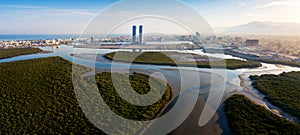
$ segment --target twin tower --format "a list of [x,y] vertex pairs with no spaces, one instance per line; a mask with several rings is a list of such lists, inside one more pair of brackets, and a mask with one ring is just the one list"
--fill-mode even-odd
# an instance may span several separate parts
[[137,43],[137,31],[136,33],[137,26],[134,25],[132,28],[132,44],[143,44],[143,27],[141,24],[139,27],[139,39],[138,37],[139,41]]

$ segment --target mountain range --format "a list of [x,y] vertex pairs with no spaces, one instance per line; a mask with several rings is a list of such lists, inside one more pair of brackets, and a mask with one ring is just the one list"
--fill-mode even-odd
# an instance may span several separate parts
[[300,34],[300,24],[296,23],[287,23],[269,22],[264,22],[254,21],[256,22],[252,22],[245,24],[239,25],[231,27],[215,28],[215,32],[219,33],[232,34],[280,34]]

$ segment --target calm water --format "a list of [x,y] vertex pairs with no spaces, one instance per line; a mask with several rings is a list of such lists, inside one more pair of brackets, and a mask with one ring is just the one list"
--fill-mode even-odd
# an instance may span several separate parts
[[[210,87],[204,85],[196,88],[200,90],[199,95],[199,99],[206,99],[209,93],[214,92],[215,99],[219,99],[219,95],[224,96],[236,91],[241,92],[248,96],[251,100],[258,104],[262,104],[268,108],[272,111],[271,109],[275,109],[284,117],[291,120],[296,120],[278,108],[274,107],[267,101],[263,99],[263,95],[259,94],[256,90],[251,87],[251,82],[249,79],[249,75],[274,74],[279,74],[283,72],[300,71],[300,68],[293,67],[280,65],[269,64],[263,63],[263,67],[251,69],[225,70],[227,69],[208,69],[202,68],[180,67],[180,68],[168,66],[160,66],[150,65],[134,64],[130,65],[126,63],[116,63],[112,64],[112,62],[107,60],[102,60],[102,55],[111,52],[118,50],[105,50],[87,49],[77,48],[75,49],[71,46],[62,45],[59,49],[52,49],[52,47],[41,47],[42,50],[52,51],[52,53],[42,54],[36,54],[20,56],[0,60],[0,63],[7,62],[11,62],[15,61],[49,57],[54,56],[60,56],[67,60],[71,61],[75,63],[91,67],[99,68],[104,69],[111,69],[113,64],[114,69],[115,68],[125,69],[129,68],[146,71],[151,70],[158,71],[166,75],[166,78],[178,78],[174,70],[181,69],[185,74],[189,74],[191,76],[178,83],[182,83],[187,87],[184,89],[193,89],[195,90],[195,86],[191,85],[191,82],[193,82],[193,75],[197,75],[202,74],[200,77],[207,80],[203,81],[209,81],[208,79],[215,80],[208,77],[206,73],[212,74],[210,76],[216,75],[223,79],[223,81],[215,82],[211,81],[212,83]],[[217,57],[221,58],[232,59],[243,59],[235,57],[230,56],[230,55],[212,54],[203,53],[201,50],[189,51],[178,51],[179,52],[186,52]],[[96,59],[90,59],[76,58],[71,56],[70,54],[79,53],[89,53],[98,54],[100,59],[94,60]],[[225,89],[223,91],[219,89]],[[177,93],[181,93],[178,90]],[[229,127],[226,124],[225,127]]]
[[[51,47],[39,47],[43,50],[52,51],[52,53],[40,54],[35,54],[19,56],[0,60],[0,63],[6,62],[10,62],[22,60],[26,60],[38,58],[43,58],[55,56],[60,56],[67,60],[71,61],[75,63],[91,67],[100,68],[112,68],[112,62],[104,59],[102,55],[107,53],[117,51],[121,51],[114,49],[91,49],[75,48],[75,49],[71,46],[63,45],[58,49],[54,49]],[[264,65],[260,68],[248,69],[229,70],[221,69],[215,69],[211,70],[211,69],[200,68],[184,67],[180,67],[179,69],[188,70],[192,72],[196,71],[199,72],[207,72],[221,74],[225,78],[230,90],[226,91],[229,92],[235,90],[243,91],[243,89],[240,85],[241,81],[239,76],[246,76],[246,79],[250,75],[273,74],[279,74],[283,72],[300,71],[300,68],[287,66],[262,63]],[[145,69],[155,69],[173,70],[179,67],[165,66],[148,65],[138,64],[134,64],[130,65],[126,63],[120,63],[118,62],[113,64],[113,68],[122,68]],[[218,54],[210,54],[204,53],[201,50],[187,51],[178,50],[178,52],[184,53],[189,52],[187,53],[192,53],[212,56],[220,58],[233,59],[239,59],[244,60],[240,58],[228,55]],[[97,61],[94,59],[84,59],[70,56],[70,54],[84,54],[86,53],[97,54]],[[131,51],[129,50],[122,50],[125,51]],[[151,50],[154,51],[160,51],[158,50]]]
[[54,34],[52,35],[48,34],[42,35],[38,34],[40,35],[31,35],[27,34],[29,35],[0,35],[0,41],[5,40],[34,40],[49,39],[62,39],[77,38],[80,36],[78,35],[54,35]]

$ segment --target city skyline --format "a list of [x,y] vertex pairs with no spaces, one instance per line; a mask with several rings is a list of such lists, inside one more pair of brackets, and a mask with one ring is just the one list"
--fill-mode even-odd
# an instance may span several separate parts
[[[119,1],[115,0],[103,0],[99,1],[95,0],[87,1],[55,1],[39,1],[35,0],[25,1],[11,1],[5,0],[0,2],[0,14],[1,18],[5,18],[0,22],[0,34],[79,34],[94,16],[99,12],[103,10],[108,6]],[[230,0],[226,1],[218,0],[206,1],[184,0],[183,2],[190,5],[202,15],[209,25],[213,28],[233,26],[247,23],[255,21],[272,22],[287,22],[300,23],[300,17],[296,14],[300,12],[300,2],[296,0],[255,0],[251,1],[241,0]],[[127,14],[131,14],[131,10],[127,10]],[[119,13],[111,14],[112,15],[116,15]]]

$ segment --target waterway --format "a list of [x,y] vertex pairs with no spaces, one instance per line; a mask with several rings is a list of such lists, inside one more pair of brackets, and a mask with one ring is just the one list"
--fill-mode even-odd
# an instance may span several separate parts
[[[258,68],[230,70],[222,69],[213,69],[185,67],[159,66],[154,65],[132,64],[124,63],[120,62],[114,63],[102,57],[103,54],[120,50],[95,49],[73,48],[73,46],[64,45],[59,48],[45,47],[40,47],[40,49],[47,51],[51,51],[51,53],[43,53],[19,56],[0,60],[0,63],[9,62],[39,58],[43,58],[56,56],[60,56],[74,63],[86,66],[93,67],[99,71],[106,70],[111,70],[112,68],[121,69],[127,69],[129,68],[134,71],[151,74],[157,72],[159,72],[163,74],[172,88],[175,96],[182,94],[187,90],[191,94],[195,93],[198,94],[198,101],[192,113],[191,117],[187,118],[184,124],[173,131],[176,135],[188,129],[191,132],[206,131],[201,134],[222,134],[220,133],[229,134],[230,130],[224,113],[218,109],[218,113],[214,114],[211,120],[207,122],[207,126],[199,127],[200,126],[194,127],[185,126],[183,125],[196,124],[194,118],[199,119],[198,117],[203,109],[206,102],[217,102],[222,101],[234,93],[242,93],[258,104],[263,106],[279,116],[286,118],[292,121],[300,121],[296,118],[291,116],[275,106],[274,106],[264,99],[264,95],[263,95],[251,86],[251,81],[249,78],[250,75],[275,74],[279,74],[283,72],[300,71],[300,68],[281,65],[261,63],[263,66]],[[236,59],[245,60],[240,58],[222,54],[213,54],[205,53],[201,50],[183,51],[178,50],[178,52],[187,53],[185,52],[192,53],[227,59]],[[71,56],[71,54],[97,54],[97,56],[93,55],[85,58]],[[193,81],[198,79],[200,75],[200,85],[196,82]],[[185,78],[181,78],[183,74]],[[130,50],[122,50],[125,51],[132,51]],[[159,50],[151,50],[154,51],[161,51]]]

